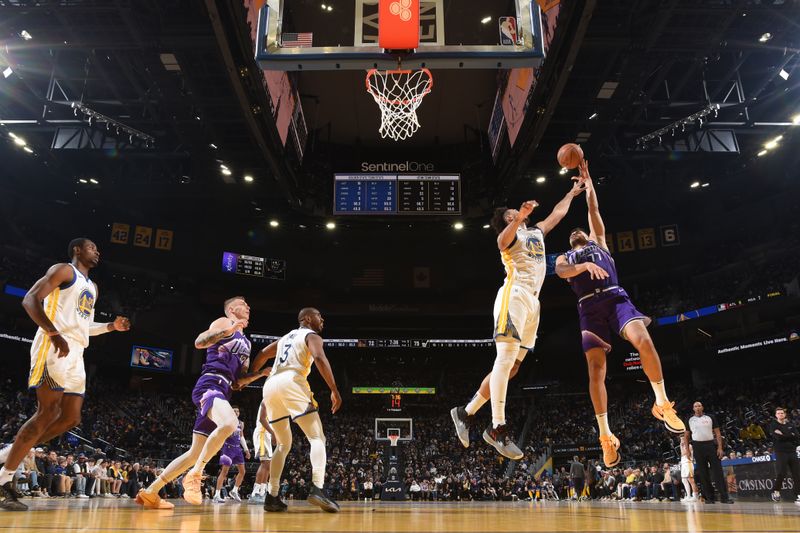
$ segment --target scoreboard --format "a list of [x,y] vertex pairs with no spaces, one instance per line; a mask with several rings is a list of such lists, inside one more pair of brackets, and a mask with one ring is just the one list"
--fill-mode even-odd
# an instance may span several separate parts
[[459,174],[336,174],[334,178],[334,214],[416,215],[461,214],[461,183]]
[[223,252],[222,263],[222,269],[223,273],[259,277],[280,280],[285,280],[286,270],[286,264],[285,260],[279,259],[273,259],[230,252]]

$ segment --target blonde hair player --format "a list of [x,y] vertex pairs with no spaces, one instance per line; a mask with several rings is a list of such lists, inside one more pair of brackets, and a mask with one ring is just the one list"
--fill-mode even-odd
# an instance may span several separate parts
[[90,337],[113,331],[126,331],[131,327],[126,317],[117,317],[110,323],[94,323],[95,306],[99,289],[89,277],[89,271],[99,264],[100,254],[95,243],[85,237],[71,240],[68,247],[69,262],[52,265],[43,277],[34,284],[24,297],[22,306],[38,326],[31,349],[31,367],[28,386],[36,391],[37,411],[18,431],[13,444],[0,451],[0,495],[0,510],[25,511],[28,506],[18,501],[20,495],[13,486],[13,475],[34,444],[52,440],[80,423],[86,378],[83,356],[84,349],[88,347]]
[[250,497],[250,503],[264,503],[267,490],[270,472],[270,464],[273,453],[273,444],[275,441],[275,435],[267,419],[266,408],[262,399],[260,403],[256,421],[256,427],[253,434],[253,444],[255,456],[259,463],[259,467],[257,471],[253,491]]
[[674,411],[674,402],[670,402],[666,393],[660,359],[646,327],[652,321],[634,306],[625,290],[619,284],[615,263],[606,245],[604,224],[600,214],[598,200],[588,168],[588,162],[584,160],[579,166],[581,179],[586,183],[589,233],[578,227],[570,233],[569,242],[571,250],[556,259],[556,274],[567,281],[578,298],[578,309],[583,351],[586,357],[589,375],[589,389],[598,425],[604,461],[607,467],[615,466],[622,459],[619,451],[620,441],[610,430],[607,409],[607,393],[605,385],[607,354],[611,349],[612,331],[632,344],[640,354],[643,369],[649,380],[655,395],[655,402],[651,410],[653,416],[664,423],[667,430],[676,433],[683,433],[686,427]]
[[224,316],[217,319],[195,339],[196,349],[207,349],[206,360],[192,392],[192,400],[198,411],[193,430],[192,443],[190,449],[170,463],[151,485],[139,492],[134,501],[147,509],[172,509],[174,505],[161,499],[158,494],[162,487],[189,469],[183,480],[184,498],[189,504],[198,505],[202,504],[201,481],[205,466],[220,449],[231,434],[237,429],[239,421],[229,401],[233,391],[238,390],[269,373],[269,369],[261,370],[267,360],[262,350],[249,366],[251,343],[242,331],[249,325],[250,309],[244,297],[236,296],[224,301]]
[[326,461],[325,439],[317,405],[307,380],[313,362],[331,391],[332,413],[336,413],[341,405],[341,398],[329,363],[323,348],[323,341],[320,335],[325,323],[320,312],[313,308],[303,308],[298,315],[299,327],[264,349],[268,358],[275,357],[272,372],[263,389],[263,402],[266,408],[268,422],[272,426],[276,439],[276,446],[270,466],[269,490],[265,497],[264,510],[268,512],[287,511],[287,506],[278,498],[282,471],[292,444],[290,421],[294,421],[301,429],[310,443],[310,456],[312,468],[312,485],[307,501],[329,512],[339,512],[339,505],[323,493]]
[[540,317],[539,295],[546,274],[545,237],[566,215],[573,199],[584,191],[582,181],[577,179],[572,188],[547,217],[531,227],[527,226],[529,216],[538,205],[535,201],[524,202],[519,210],[500,208],[496,209],[492,224],[497,233],[497,244],[506,273],[505,281],[499,290],[494,305],[495,341],[497,354],[491,373],[485,377],[479,389],[468,404],[450,409],[458,438],[464,447],[468,447],[470,418],[491,398],[492,423],[483,433],[483,439],[505,457],[515,460],[522,458],[522,452],[510,438],[506,424],[505,405],[508,381],[515,375],[528,352],[534,348]]

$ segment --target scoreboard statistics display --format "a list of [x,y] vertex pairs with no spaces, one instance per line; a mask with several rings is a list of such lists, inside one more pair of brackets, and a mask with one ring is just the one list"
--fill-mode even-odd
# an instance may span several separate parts
[[281,259],[274,259],[235,253],[233,252],[223,252],[222,263],[222,272],[229,274],[234,274],[266,278],[278,280],[285,280],[286,272],[286,261]]
[[334,178],[334,214],[416,215],[461,214],[461,186],[459,174],[419,174],[336,174]]

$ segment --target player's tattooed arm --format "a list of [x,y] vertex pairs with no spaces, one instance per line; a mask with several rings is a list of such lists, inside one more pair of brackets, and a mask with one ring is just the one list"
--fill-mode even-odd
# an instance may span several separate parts
[[246,322],[241,320],[235,320],[225,317],[221,317],[213,322],[208,329],[199,335],[195,341],[195,348],[200,349],[205,349],[211,346],[223,338],[232,335],[235,331],[244,329]]

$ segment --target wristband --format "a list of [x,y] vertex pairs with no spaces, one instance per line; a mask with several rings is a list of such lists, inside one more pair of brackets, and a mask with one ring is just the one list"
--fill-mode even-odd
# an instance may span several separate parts
[[56,330],[49,332],[45,332],[45,335],[49,337],[59,336],[60,334],[61,333],[57,330]]

